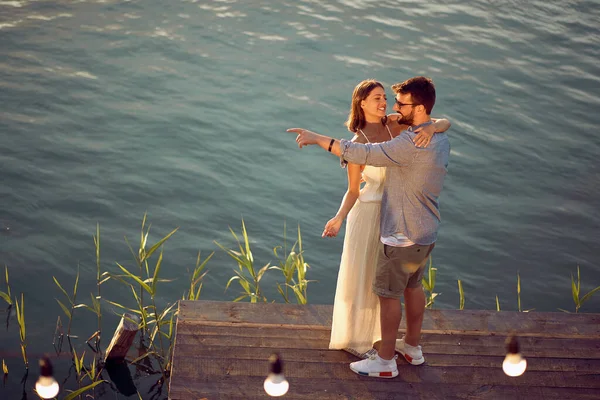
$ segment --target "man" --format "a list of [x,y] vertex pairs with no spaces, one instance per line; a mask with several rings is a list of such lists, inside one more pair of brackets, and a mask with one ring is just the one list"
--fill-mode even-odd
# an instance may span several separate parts
[[[361,375],[377,377],[392,378],[398,375],[395,350],[402,354],[410,364],[419,365],[425,361],[419,344],[425,305],[425,296],[421,282],[426,262],[435,244],[440,221],[438,200],[447,170],[450,148],[450,144],[446,134],[435,134],[427,147],[415,146],[416,129],[432,122],[430,116],[436,98],[434,83],[428,78],[420,76],[392,86],[396,96],[394,110],[401,114],[398,123],[410,125],[408,129],[392,140],[383,143],[367,144],[354,143],[347,140],[338,140],[309,131],[297,128],[287,130],[298,134],[296,140],[300,148],[307,145],[316,144],[341,158],[342,162],[387,167],[381,206],[381,240],[384,245],[380,253],[373,290],[378,296],[380,304],[380,320],[382,339],[378,353],[367,359],[349,364],[352,370]],[[404,294],[407,330],[404,338],[396,340],[402,314],[402,307],[400,299]]]

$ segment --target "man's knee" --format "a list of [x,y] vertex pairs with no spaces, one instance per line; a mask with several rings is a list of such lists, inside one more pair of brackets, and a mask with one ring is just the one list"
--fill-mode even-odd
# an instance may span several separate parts
[[416,287],[409,287],[405,288],[404,293],[405,298],[407,297],[411,297],[424,295],[424,291],[422,285],[420,285]]

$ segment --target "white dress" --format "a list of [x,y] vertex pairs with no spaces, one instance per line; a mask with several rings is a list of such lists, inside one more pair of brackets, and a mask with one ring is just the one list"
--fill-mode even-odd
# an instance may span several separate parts
[[365,184],[361,191],[358,199],[347,216],[345,236],[336,289],[333,312],[331,335],[329,349],[343,349],[361,357],[366,352],[371,349],[373,343],[381,338],[381,332],[379,319],[380,309],[377,295],[373,294],[372,287],[379,251],[382,244],[380,240],[380,210],[385,174],[385,167],[365,166],[362,174]]

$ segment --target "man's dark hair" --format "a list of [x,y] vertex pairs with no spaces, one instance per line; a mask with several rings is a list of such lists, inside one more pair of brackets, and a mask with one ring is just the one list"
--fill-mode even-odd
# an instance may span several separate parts
[[392,90],[398,94],[410,94],[414,104],[420,104],[424,106],[427,114],[430,115],[435,103],[436,95],[434,83],[431,79],[423,76],[418,76],[409,79],[403,82],[392,85]]

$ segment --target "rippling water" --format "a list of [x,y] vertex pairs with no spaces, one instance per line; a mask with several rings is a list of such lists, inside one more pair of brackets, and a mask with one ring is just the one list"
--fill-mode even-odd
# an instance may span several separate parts
[[[132,264],[124,236],[136,243],[143,214],[147,210],[154,241],[177,226],[182,228],[165,246],[164,277],[176,280],[165,284],[160,301],[172,301],[182,295],[198,250],[205,256],[216,250],[201,298],[231,300],[236,290],[223,291],[234,266],[213,240],[232,246],[229,225],[239,232],[242,217],[246,222],[259,265],[275,260],[270,249],[283,243],[284,221],[291,239],[300,223],[310,273],[309,302],[332,304],[342,239],[320,239],[323,224],[334,214],[345,189],[345,175],[334,158],[314,148],[299,151],[286,127],[300,126],[341,137],[350,137],[343,127],[353,87],[362,79],[374,77],[387,85],[421,74],[434,78],[439,97],[433,114],[452,120],[450,169],[442,199],[443,224],[433,260],[438,268],[438,307],[458,307],[457,278],[464,282],[467,308],[494,308],[497,294],[503,309],[517,309],[516,275],[521,274],[523,307],[546,311],[571,308],[570,275],[580,265],[584,292],[600,284],[598,257],[600,175],[598,126],[600,99],[600,2],[594,1],[396,1],[170,1],[0,1],[0,6],[0,118],[1,152],[0,262],[9,266],[13,294],[25,292],[31,353],[49,351],[59,308],[52,298],[60,296],[51,276],[71,287],[78,267],[82,274],[80,293],[94,291],[95,264],[92,236],[100,223],[103,267],[114,272],[115,261]],[[0,334],[0,357],[9,359],[12,372],[20,368],[15,325]],[[117,285],[107,286],[104,297],[123,302],[130,301]],[[279,301],[273,275],[265,281],[268,298]],[[16,397],[20,392],[17,373],[11,373],[7,391]],[[598,296],[583,306],[584,311],[600,312]],[[73,328],[84,337],[87,315]],[[112,330],[117,318],[108,316],[106,330]]]

